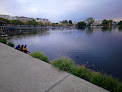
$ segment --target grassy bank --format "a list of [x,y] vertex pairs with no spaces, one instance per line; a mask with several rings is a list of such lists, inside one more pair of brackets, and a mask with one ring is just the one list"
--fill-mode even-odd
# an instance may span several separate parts
[[[122,92],[122,82],[119,82],[118,79],[111,77],[113,76],[109,76],[106,74],[102,74],[98,72],[93,71],[85,68],[85,65],[80,66],[75,64],[74,61],[73,61],[69,58],[66,57],[52,61],[51,62],[52,65],[62,70],[72,74],[76,76],[86,80],[92,83],[108,90],[112,92]],[[42,52],[36,52],[29,54],[34,57],[44,61],[47,62],[48,62],[48,58],[45,56],[44,55]]]
[[0,38],[0,42],[6,44],[7,44],[7,40],[5,39]]
[[8,44],[7,45],[11,47],[14,47],[14,44],[12,42],[8,42]]
[[11,42],[7,42],[7,40],[5,39],[0,38],[0,42],[6,44],[11,47],[14,47],[14,44]]
[[93,71],[85,68],[85,65],[80,66],[75,64],[74,61],[70,60],[72,59],[66,58],[60,58],[62,59],[58,59],[51,62],[52,65],[60,69],[68,72],[72,74],[88,81],[92,83],[108,90],[112,92],[122,92],[122,83],[117,80],[118,79],[111,77],[113,76],[109,76],[106,74],[102,74],[98,72]]
[[44,56],[43,52],[36,52],[29,54],[35,58],[37,58],[43,61],[48,62],[49,62],[47,57],[45,56]]

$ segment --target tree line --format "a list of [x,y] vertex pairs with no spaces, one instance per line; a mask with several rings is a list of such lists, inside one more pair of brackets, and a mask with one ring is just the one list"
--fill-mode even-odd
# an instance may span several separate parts
[[31,25],[36,26],[72,26],[73,25],[72,20],[67,21],[69,20],[64,20],[59,23],[48,23],[38,22],[37,23],[35,19],[24,22],[19,20],[9,20],[4,18],[0,18],[1,21],[4,21],[8,26],[8,24],[12,25],[16,25],[14,26],[19,25],[26,25],[31,26],[29,25],[33,26]]
[[[24,22],[19,20],[10,20],[2,18],[0,18],[0,20],[4,21],[6,24],[15,25],[15,26],[18,25],[26,25],[31,26],[29,25],[38,26],[71,26],[75,25],[72,20],[68,20],[70,21],[66,20],[60,21],[60,23],[50,23],[36,22],[36,20],[35,19],[28,21]],[[76,24],[77,28],[82,28],[86,26],[92,26],[93,25],[95,21],[94,18],[90,17],[86,19],[86,22],[84,21],[79,22]],[[99,25],[97,26],[112,26],[113,24],[114,22],[114,24],[120,26],[118,27],[122,27],[122,21],[121,21],[117,23],[112,20],[109,20],[105,19],[101,21],[103,22]]]
[[9,20],[4,18],[0,18],[0,20],[4,22],[8,25],[8,24],[13,25],[27,25],[40,26],[38,25],[43,26],[48,25],[48,23],[39,22],[35,22],[37,21],[33,19],[34,20],[30,20],[25,22],[18,20]]
[[[93,26],[95,22],[94,18],[90,17],[86,19],[86,22],[85,21],[82,21],[77,23],[76,27],[77,26],[77,28],[82,28],[86,26]],[[100,24],[97,24],[97,26],[106,26],[107,27],[107,26],[112,26],[113,24],[117,26],[122,27],[122,21],[119,22],[118,23],[112,20],[107,20],[107,19],[102,20],[102,22]],[[86,23],[87,22],[87,23]]]

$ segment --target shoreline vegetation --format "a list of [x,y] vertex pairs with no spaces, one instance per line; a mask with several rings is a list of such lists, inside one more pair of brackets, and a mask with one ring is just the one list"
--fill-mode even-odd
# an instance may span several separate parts
[[85,68],[85,65],[80,66],[80,65],[75,64],[74,61],[73,62],[70,58],[66,57],[62,57],[61,59],[54,60],[49,62],[48,59],[48,57],[44,56],[43,52],[34,52],[29,55],[38,59],[46,62],[61,70],[65,71],[76,76],[81,78],[94,84],[103,88],[112,92],[122,92],[122,81],[121,83],[118,79],[106,74],[103,74],[99,72],[96,72],[90,69]]
[[77,23],[71,20],[63,20],[59,22],[55,23],[48,23],[38,22],[34,19],[29,21],[24,22],[26,21],[19,20],[15,19],[17,20],[11,20],[0,17],[0,22],[1,20],[0,25],[0,27],[4,26],[8,27],[6,26],[10,27],[14,26],[12,27],[44,27],[51,26],[55,27],[60,26],[58,27],[67,26],[74,26],[78,28],[79,29],[83,28],[87,26],[103,26],[108,27],[113,26],[117,26],[121,28],[122,28],[122,20],[118,21],[104,19],[102,20],[96,20],[92,17],[86,18],[88,19],[84,20],[77,22]]
[[[80,66],[80,65],[75,64],[74,61],[73,62],[70,58],[66,57],[63,57],[60,59],[55,60],[51,61],[48,60],[48,57],[43,54],[43,52],[35,52],[28,54],[33,57],[46,62],[61,70],[65,71],[76,76],[81,78],[94,84],[108,90],[112,92],[122,92],[122,82],[118,80],[118,79],[106,74],[103,74],[99,72],[96,72],[90,69],[85,68],[85,65]],[[14,44],[11,42],[7,42],[7,40],[5,39],[0,38],[0,42],[5,44],[11,47],[14,47]]]
[[14,44],[12,42],[8,42],[6,39],[0,38],[0,42],[7,45],[11,47],[14,47]]

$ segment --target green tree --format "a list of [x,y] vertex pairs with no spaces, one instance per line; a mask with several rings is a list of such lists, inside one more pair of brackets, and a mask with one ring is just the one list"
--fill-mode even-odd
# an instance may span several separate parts
[[0,18],[0,20],[1,20],[7,23],[8,24],[12,23],[11,22],[10,20],[4,18]]
[[112,24],[113,20],[109,20],[110,27],[111,25],[112,27]]
[[78,29],[80,29],[85,28],[86,24],[85,22],[78,22],[78,24],[76,25]]
[[120,26],[122,26],[122,20],[117,24]]
[[11,23],[15,25],[24,25],[24,22],[23,22],[19,20],[12,20]]
[[117,24],[119,25],[119,29],[122,30],[122,20]]
[[68,21],[67,20],[63,20],[62,23],[63,24],[68,24]]
[[86,19],[86,20],[88,24],[88,26],[91,26],[94,22],[94,18],[90,17]]
[[43,22],[38,22],[38,25],[44,26]]
[[56,24],[54,23],[51,24],[52,26],[56,26]]
[[72,24],[72,20],[69,20],[69,24]]
[[37,20],[32,19],[34,20],[27,21],[27,24],[30,25],[34,25],[35,26],[39,24],[35,21]]
[[102,21],[102,25],[104,26],[108,26],[109,25],[109,21],[105,19]]

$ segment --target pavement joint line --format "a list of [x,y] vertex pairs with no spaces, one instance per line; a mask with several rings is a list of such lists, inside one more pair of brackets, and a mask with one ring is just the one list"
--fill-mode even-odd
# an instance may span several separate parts
[[69,74],[61,80],[56,83],[45,91],[46,92],[48,92],[52,89],[63,81],[72,74]]

